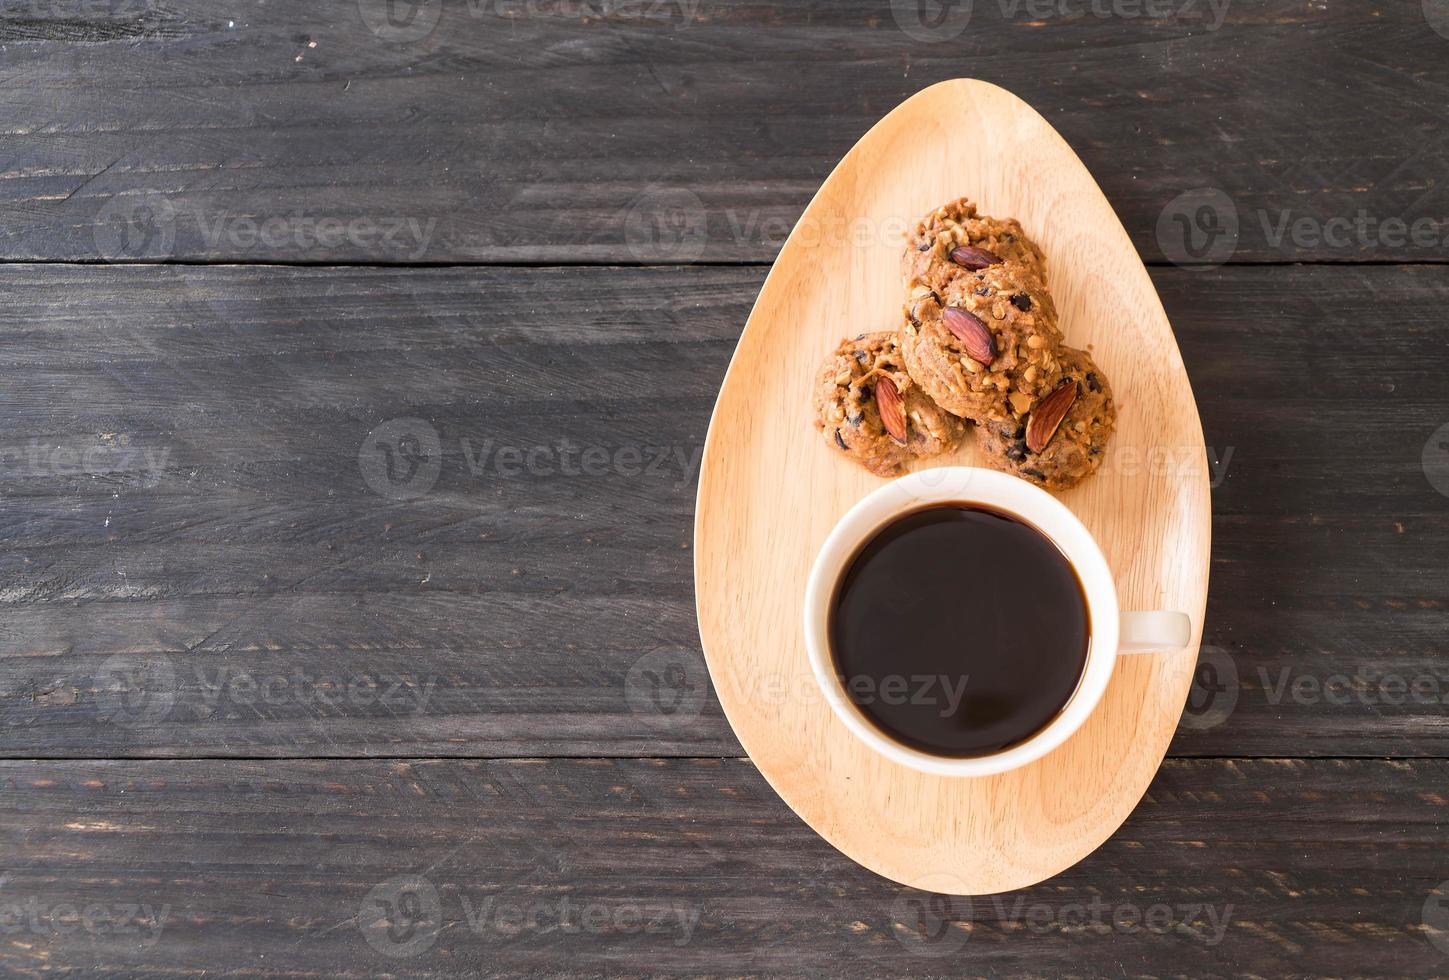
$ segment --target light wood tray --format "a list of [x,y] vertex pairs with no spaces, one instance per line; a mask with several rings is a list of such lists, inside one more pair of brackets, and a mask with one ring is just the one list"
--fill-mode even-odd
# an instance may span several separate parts
[[[887,115],[846,155],[807,208],[765,282],[727,373],[711,423],[702,466],[695,527],[696,594],[702,641],[716,692],[740,741],[767,780],[804,821],[853,860],[900,883],[945,893],[982,894],[1024,887],[1062,871],[1100,846],[1134,808],[1160,764],[1181,713],[1196,659],[1208,581],[1210,509],[1206,456],[1196,407],[1175,339],[1152,283],[1115,213],[1078,157],[1043,118],[1013,94],[978,80],[954,80],[923,90]],[[815,687],[802,638],[802,602],[808,570],[824,538],[846,510],[882,482],[830,449],[811,424],[814,375],[821,361],[843,336],[895,327],[904,301],[898,268],[904,229],[933,207],[960,196],[971,196],[986,214],[1017,217],[1047,254],[1049,281],[1069,344],[1088,348],[1111,378],[1121,417],[1100,473],[1061,498],[1096,536],[1116,577],[1122,608],[1183,610],[1194,620],[1193,642],[1186,651],[1123,658],[1096,713],[1066,745],[1028,767],[994,778],[949,778],[925,775],[876,757],[837,720]],[[917,465],[976,463],[970,440],[957,454]]]

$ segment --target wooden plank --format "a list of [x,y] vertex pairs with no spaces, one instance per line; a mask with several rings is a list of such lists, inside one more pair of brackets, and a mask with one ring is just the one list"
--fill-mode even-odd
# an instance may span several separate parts
[[1179,336],[1220,480],[1214,492],[1214,561],[1207,617],[1208,658],[1174,752],[1276,755],[1286,736],[1287,754],[1443,754],[1448,732],[1449,676],[1441,657],[1449,607],[1441,557],[1449,530],[1449,380],[1442,322],[1436,310],[1449,282],[1437,268],[1305,268],[1157,275],[1157,283]]
[[[101,752],[346,753],[472,753],[488,742],[504,752],[738,752],[716,707],[694,727],[707,685],[696,641],[689,567],[694,478],[714,394],[759,275],[753,270],[621,274],[612,270],[465,271],[89,269],[53,267],[7,268],[7,292],[21,298],[5,316],[1,356],[18,378],[4,390],[4,579],[3,661],[16,671],[4,686],[11,752],[72,755]],[[427,495],[399,497],[378,452],[364,449],[370,430],[401,417],[434,434],[443,460]],[[647,711],[650,683],[676,661],[687,670],[691,715]],[[113,692],[142,688],[140,701]]]
[[831,166],[879,117],[912,93],[943,79],[977,76],[1016,91],[1057,126],[1094,172],[1148,261],[1443,260],[1447,198],[1438,174],[1443,149],[1436,93],[1449,78],[1449,26],[1435,4],[1170,1],[1163,3],[1008,0],[944,6],[939,25],[926,5],[859,0],[786,3],[719,0],[653,0],[637,3],[451,0],[420,7],[423,37],[380,21],[395,0],[318,0],[277,15],[217,0],[54,2],[0,8],[5,64],[0,109],[7,150],[0,171],[0,257],[12,259],[168,259],[258,262],[768,261]]
[[275,761],[13,762],[0,765],[0,822],[8,848],[0,901],[0,968],[15,976],[67,970],[194,975],[224,967],[245,975],[720,974],[850,975],[1430,976],[1449,970],[1449,898],[1444,797],[1445,761],[1169,760],[1124,828],[1082,863],[1040,886],[999,896],[943,899],[897,886],[854,865],[795,819],[747,762],[734,760]]
[[[694,616],[690,545],[696,459],[721,375],[761,278],[761,269],[337,269],[11,265],[1,269],[0,386],[0,536],[0,700],[8,757],[392,755],[738,755],[739,747],[704,682]],[[1173,745],[1175,754],[1422,756],[1449,751],[1442,652],[1449,616],[1441,565],[1449,532],[1444,459],[1433,451],[1448,395],[1441,318],[1449,270],[1326,267],[1155,273],[1192,377],[1217,471],[1213,566],[1205,642],[1232,660],[1202,686],[1231,688],[1188,723]],[[358,458],[384,463],[368,432],[397,418],[423,418],[439,438],[438,475],[430,493],[404,500],[372,489]],[[549,447],[533,459],[498,465],[497,447]],[[680,452],[650,471],[646,447]],[[1171,465],[1168,461],[1110,459],[1109,465]],[[1403,695],[1387,673],[1419,685]]]

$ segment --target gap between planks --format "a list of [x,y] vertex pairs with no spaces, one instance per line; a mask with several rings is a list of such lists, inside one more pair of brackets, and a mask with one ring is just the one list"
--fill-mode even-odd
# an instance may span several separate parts
[[[514,259],[494,261],[419,261],[415,262],[270,260],[241,262],[225,259],[132,260],[27,258],[0,258],[0,266],[128,266],[179,267],[345,269],[367,268],[388,269],[438,269],[483,268],[489,269],[580,268],[635,270],[703,268],[744,268],[767,269],[774,265],[774,260],[698,260],[686,263],[644,263],[617,261],[576,261],[553,259]],[[1185,265],[1163,261],[1146,261],[1142,264],[1150,270],[1158,269],[1196,271],[1220,268],[1330,267],[1335,266],[1370,267],[1428,267],[1449,266],[1449,257],[1442,259],[1381,259],[1234,261],[1205,266]]]

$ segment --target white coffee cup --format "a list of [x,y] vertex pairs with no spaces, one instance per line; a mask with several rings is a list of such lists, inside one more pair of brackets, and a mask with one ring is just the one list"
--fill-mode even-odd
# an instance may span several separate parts
[[[940,467],[909,474],[874,491],[851,508],[834,527],[818,554],[807,583],[804,610],[805,641],[815,678],[835,714],[856,737],[885,758],[924,772],[941,775],[982,776],[1003,773],[1036,760],[1064,743],[1088,718],[1105,692],[1118,654],[1179,651],[1191,641],[1192,627],[1188,616],[1179,612],[1120,612],[1112,575],[1097,543],[1076,516],[1055,497],[1025,481],[998,471],[965,467]],[[1052,721],[1025,740],[988,755],[960,758],[933,755],[894,741],[873,724],[849,698],[835,667],[829,644],[829,619],[836,586],[860,547],[898,517],[926,506],[946,504],[981,506],[1009,515],[1038,530],[1053,542],[1074,569],[1083,589],[1092,628],[1086,662],[1074,693]]]

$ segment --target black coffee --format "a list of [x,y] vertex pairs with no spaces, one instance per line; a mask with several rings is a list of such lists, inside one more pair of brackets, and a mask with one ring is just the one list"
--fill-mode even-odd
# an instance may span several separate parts
[[881,530],[858,551],[837,586],[828,628],[835,666],[852,700],[872,723],[893,740],[928,753],[957,758],[989,754],[1025,740],[1048,724],[1072,696],[1085,666],[1091,627],[1084,594],[1075,572],[1055,545],[1036,529],[994,511],[945,504],[906,514]]

